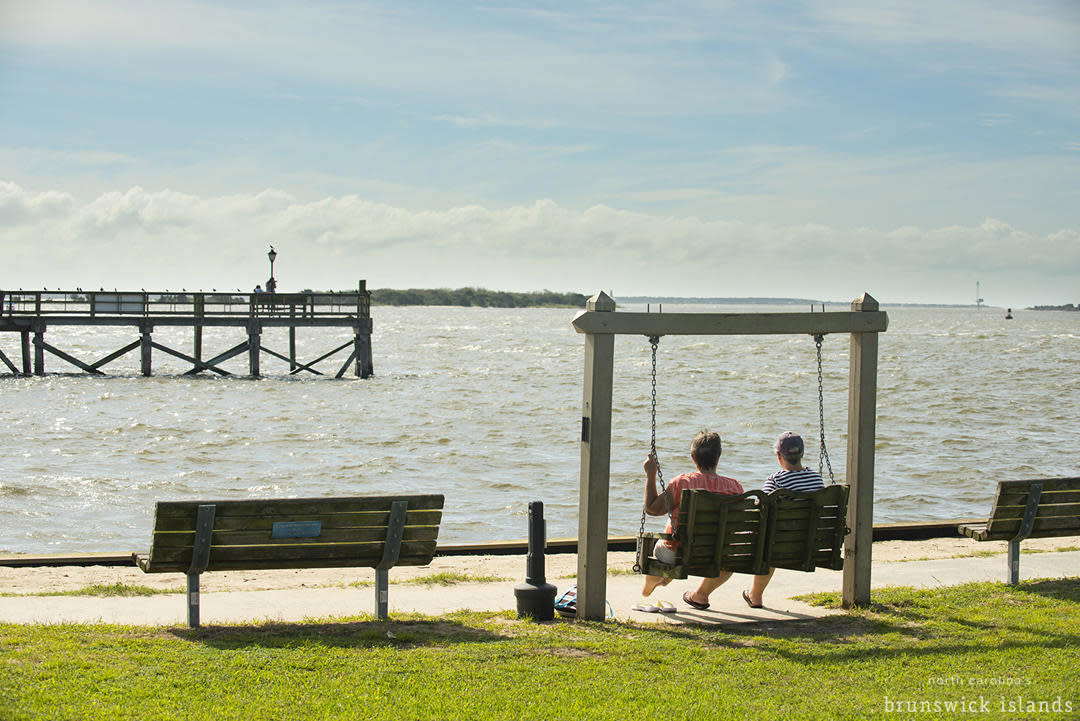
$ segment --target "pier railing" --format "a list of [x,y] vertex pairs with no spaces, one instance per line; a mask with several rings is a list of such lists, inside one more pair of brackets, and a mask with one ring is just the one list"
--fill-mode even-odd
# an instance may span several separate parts
[[80,316],[85,318],[126,316],[147,317],[178,316],[190,318],[234,317],[370,318],[370,292],[362,289],[357,291],[342,291],[287,293],[275,293],[136,291],[98,291],[0,290],[0,315],[13,317]]

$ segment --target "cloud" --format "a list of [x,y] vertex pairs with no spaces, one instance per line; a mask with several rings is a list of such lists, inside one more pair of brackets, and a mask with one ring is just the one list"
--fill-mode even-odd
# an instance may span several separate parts
[[248,287],[264,279],[266,247],[273,242],[279,253],[276,269],[287,287],[345,288],[366,277],[371,287],[480,285],[508,290],[548,288],[588,292],[613,285],[623,293],[705,296],[791,295],[832,300],[871,290],[879,299],[944,301],[973,275],[1017,286],[1042,278],[1042,290],[1073,288],[1080,273],[1080,229],[1067,228],[1042,236],[991,218],[973,226],[903,227],[885,231],[814,224],[782,225],[647,214],[599,204],[578,211],[547,200],[501,208],[467,205],[439,209],[411,210],[348,195],[303,202],[280,190],[210,197],[134,187],[79,201],[62,191],[29,191],[11,182],[0,184],[0,249],[7,259],[0,286]]

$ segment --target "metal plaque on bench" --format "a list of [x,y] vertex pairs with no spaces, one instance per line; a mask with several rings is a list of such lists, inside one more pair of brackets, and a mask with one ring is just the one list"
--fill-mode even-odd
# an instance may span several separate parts
[[299,521],[297,522],[274,522],[272,530],[271,538],[313,538],[321,536],[321,521]]

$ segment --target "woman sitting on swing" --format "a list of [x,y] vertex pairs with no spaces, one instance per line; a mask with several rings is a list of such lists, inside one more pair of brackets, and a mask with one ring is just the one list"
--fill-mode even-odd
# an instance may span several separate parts
[[[673,479],[661,494],[657,489],[658,463],[655,454],[650,453],[643,465],[647,478],[645,502],[645,513],[654,516],[670,515],[665,533],[673,533],[678,514],[682,491],[686,489],[701,489],[724,495],[737,495],[745,492],[737,480],[716,474],[716,470],[722,449],[721,439],[718,434],[705,429],[698,432],[691,442],[690,452],[697,471],[680,475]],[[723,572],[720,576],[703,579],[696,591],[683,593],[683,600],[692,607],[701,610],[709,608],[709,594],[730,578],[731,572]],[[678,542],[664,540],[656,543],[653,554],[658,561],[667,564],[675,564]],[[642,595],[649,596],[657,586],[667,585],[671,579],[647,574]]]

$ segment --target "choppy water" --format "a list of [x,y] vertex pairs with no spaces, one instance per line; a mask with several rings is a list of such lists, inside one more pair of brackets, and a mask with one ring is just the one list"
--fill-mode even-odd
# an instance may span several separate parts
[[[176,377],[188,367],[155,351],[153,378],[139,376],[137,352],[108,367],[111,377],[89,378],[49,355],[46,378],[0,377],[0,424],[5,436],[0,461],[0,552],[133,551],[147,548],[155,500],[435,492],[446,494],[443,543],[524,538],[528,501],[545,501],[549,537],[576,536],[584,338],[569,325],[575,311],[552,309],[374,308],[375,378],[364,380],[287,379],[285,364],[263,356],[263,380]],[[1080,313],[1021,312],[1010,322],[996,309],[898,309],[889,309],[890,327],[880,342],[875,521],[886,522],[985,516],[998,480],[1080,473],[1073,450],[1080,422]],[[725,443],[720,469],[753,489],[775,468],[770,442],[783,430],[801,430],[808,439],[808,465],[817,464],[817,383],[813,342],[808,336],[666,337],[660,347],[658,442],[666,476],[689,470],[688,439],[703,425],[720,431]],[[636,533],[643,487],[641,465],[649,440],[649,347],[645,338],[617,337],[610,533]],[[844,478],[847,406],[848,337],[835,335],[824,342],[825,427],[837,481]],[[135,331],[56,327],[45,339],[81,358],[97,359],[135,339]],[[308,361],[349,339],[324,331],[299,330],[299,358]],[[242,341],[239,330],[218,329],[205,335],[206,356]],[[190,331],[162,328],[154,340],[190,352]],[[288,348],[285,332],[264,334],[263,343],[281,353]],[[0,346],[13,359],[18,353],[18,336],[4,333]],[[665,310],[792,310],[788,308],[680,307]],[[247,371],[243,358],[224,364],[241,375]]]

